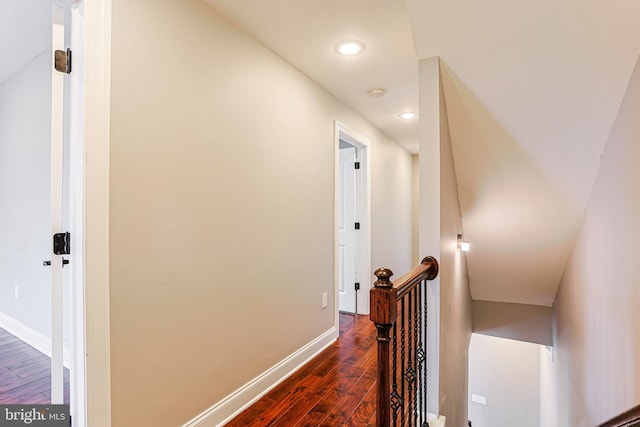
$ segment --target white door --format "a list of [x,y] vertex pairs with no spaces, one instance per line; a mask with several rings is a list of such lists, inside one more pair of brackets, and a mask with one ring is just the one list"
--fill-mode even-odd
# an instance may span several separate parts
[[350,148],[340,148],[339,153],[339,163],[338,228],[338,287],[339,311],[356,313],[356,292],[355,285],[358,280],[358,267],[359,263],[358,244],[358,239],[356,227],[358,207],[357,199],[357,171],[355,167],[357,159],[357,150],[354,146]]
[[64,404],[64,370],[63,359],[64,337],[64,311],[70,312],[69,300],[64,298],[65,279],[69,280],[69,274],[63,275],[64,260],[69,261],[68,249],[69,237],[64,235],[68,231],[63,228],[69,224],[64,218],[69,209],[64,209],[63,188],[69,184],[64,182],[68,176],[65,172],[65,84],[68,84],[68,75],[64,70],[56,71],[53,67],[54,61],[58,63],[58,68],[62,67],[63,57],[56,57],[56,51],[66,52],[65,39],[65,16],[68,11],[65,1],[54,1],[52,7],[52,77],[51,132],[51,240],[58,234],[57,242],[58,246],[51,245],[51,258],[50,262],[51,276],[51,404]]
[[[7,243],[0,253],[0,280],[3,284],[0,299],[0,316],[4,329],[32,347],[51,357],[51,394],[46,399],[52,403],[63,403],[63,302],[64,288],[62,255],[54,255],[52,234],[62,231],[63,214],[64,92],[66,76],[53,70],[53,49],[65,49],[64,15],[69,6],[65,4],[57,5],[57,0],[13,0],[2,3],[0,14],[3,53],[7,47],[13,48],[0,63],[0,198],[3,202],[0,217],[0,234]],[[19,362],[33,368],[39,385],[43,375],[47,377],[50,373],[36,366],[31,354]],[[41,403],[40,392],[32,395],[21,395],[21,403]]]

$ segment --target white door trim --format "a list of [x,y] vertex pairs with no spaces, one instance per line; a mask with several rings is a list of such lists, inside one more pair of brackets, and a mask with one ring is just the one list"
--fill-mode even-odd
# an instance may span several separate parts
[[358,277],[361,281],[361,286],[358,292],[358,314],[369,314],[369,290],[373,282],[371,267],[371,191],[370,187],[371,179],[371,145],[369,140],[339,121],[334,121],[334,278],[335,324],[339,325],[338,294],[338,219],[339,211],[338,207],[339,181],[339,142],[341,138],[359,149],[361,178],[362,180],[360,224],[360,265]]
[[84,236],[84,150],[84,79],[85,75],[84,52],[84,22],[81,12],[81,2],[69,1],[70,13],[71,38],[68,42],[72,52],[73,63],[70,78],[69,147],[69,193],[70,197],[69,220],[71,235],[72,259],[71,266],[71,302],[73,309],[71,314],[72,332],[72,344],[70,378],[70,401],[72,418],[77,425],[86,427],[86,408],[87,404],[86,383],[86,325],[85,313]]
[[78,426],[111,427],[110,322],[109,289],[109,169],[110,147],[111,20],[112,0],[77,0],[74,5],[76,9],[75,16],[83,35],[83,54],[79,61],[84,68],[82,86],[84,104],[81,110],[84,117],[84,131],[82,137],[84,176],[83,183],[84,235],[81,243],[84,250],[84,308],[85,328],[84,335],[86,354],[85,358],[86,386],[86,423]]
[[86,373],[85,352],[86,348],[85,337],[86,330],[85,307],[84,244],[84,145],[83,139],[84,121],[83,107],[84,103],[83,93],[84,69],[83,59],[84,55],[84,30],[82,26],[83,21],[79,11],[78,4],[71,4],[71,38],[69,42],[75,64],[72,64],[73,71],[70,77],[69,150],[69,191],[70,199],[69,220],[71,235],[72,258],[71,267],[72,333],[70,381],[70,402],[72,419],[80,426],[86,426]]
[[111,427],[111,397],[109,309],[109,182],[111,15],[111,0],[51,0],[54,5],[71,7],[71,38],[68,42],[73,53],[72,71],[70,75],[70,117],[69,130],[70,152],[70,211],[71,248],[73,260],[70,264],[72,281],[72,303],[71,406],[71,414],[77,427]]
[[[64,232],[63,227],[63,180],[64,120],[64,97],[65,75],[54,70],[50,64],[51,80],[51,157],[50,200],[51,222],[51,235]],[[52,250],[50,263],[51,281],[50,287],[51,293],[51,404],[64,404],[63,353],[63,298],[62,255],[55,255]],[[65,50],[65,10],[64,5],[54,1],[52,5],[52,35],[51,64],[53,64],[54,53],[57,49]]]

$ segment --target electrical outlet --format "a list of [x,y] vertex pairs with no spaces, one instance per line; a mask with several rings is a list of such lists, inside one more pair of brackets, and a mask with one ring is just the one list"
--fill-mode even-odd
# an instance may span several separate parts
[[14,285],[14,298],[17,299],[19,298],[19,289],[18,285]]
[[328,296],[327,292],[324,292],[322,295],[322,307],[323,309],[327,308],[328,302]]
[[477,403],[483,405],[487,405],[487,398],[484,396],[479,395],[475,394],[472,394],[472,402]]

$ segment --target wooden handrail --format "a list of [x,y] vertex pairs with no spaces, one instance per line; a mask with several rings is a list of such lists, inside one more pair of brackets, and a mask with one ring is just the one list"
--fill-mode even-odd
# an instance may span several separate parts
[[406,295],[413,291],[425,280],[432,280],[437,276],[439,268],[437,260],[430,256],[424,258],[418,266],[394,282],[390,280],[393,274],[392,270],[385,268],[379,268],[374,273],[378,280],[374,284],[370,291],[370,319],[375,324],[377,331],[377,388],[376,421],[378,427],[385,427],[389,425],[391,414],[391,391],[392,377],[390,367],[390,331],[396,322],[398,311],[398,302]]
[[439,270],[439,266],[437,260],[433,257],[429,256],[424,258],[418,266],[392,283],[390,279],[393,273],[390,269],[384,268],[378,268],[373,274],[378,278],[370,292],[370,318],[375,324],[386,325],[393,325],[397,316],[397,311],[396,309],[397,301],[417,286],[423,280],[432,280],[437,277]]
[[398,289],[398,298],[402,298],[406,294],[414,288],[423,280],[432,280],[436,278],[438,274],[439,268],[438,261],[433,257],[429,256],[424,258],[418,266],[411,271],[405,274],[395,281],[392,285]]
[[640,404],[631,409],[619,415],[600,425],[599,427],[633,427],[640,426]]

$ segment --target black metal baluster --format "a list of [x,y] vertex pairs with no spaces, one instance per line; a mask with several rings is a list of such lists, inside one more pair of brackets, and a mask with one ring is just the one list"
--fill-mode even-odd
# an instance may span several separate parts
[[[407,392],[408,398],[407,413],[411,422],[413,419],[413,405],[414,401],[413,388],[413,382],[415,379],[415,375],[413,372],[413,367],[412,360],[414,356],[413,349],[413,340],[414,342],[412,323],[412,310],[413,306],[411,297],[411,293],[407,294],[408,306],[407,327],[408,331],[408,348],[407,367],[405,372],[405,376],[407,381]],[[410,425],[415,425],[412,421]]]
[[427,411],[427,403],[428,397],[427,393],[428,379],[428,335],[428,306],[427,302],[428,296],[428,283],[425,278],[422,282],[421,286],[424,290],[423,299],[424,331],[424,338],[425,360],[423,388],[424,404],[425,421],[423,425],[425,427],[429,427],[429,423],[426,420],[428,412]]
[[390,403],[392,411],[392,416],[393,426],[396,427],[397,423],[398,410],[402,405],[401,399],[398,393],[397,384],[397,329],[395,324],[392,329],[393,330],[392,337],[392,376],[391,374],[392,382],[392,389],[390,397]]
[[405,398],[405,378],[404,374],[405,366],[405,348],[406,344],[405,331],[405,298],[402,298],[401,303],[400,315],[401,333],[401,368],[400,372],[401,380],[401,400],[402,404],[401,421],[401,426],[405,427],[405,412],[404,408]]
[[418,379],[419,377],[417,369],[419,363],[418,359],[421,342],[421,338],[419,334],[419,330],[418,326],[420,323],[418,312],[419,314],[419,307],[420,305],[418,300],[419,286],[417,286],[414,292],[414,305],[415,309],[414,318],[414,329],[416,348],[414,352],[414,368],[415,374],[414,383],[416,399],[415,400],[414,412],[417,426],[421,425],[418,422],[419,403],[418,397],[420,393],[420,389],[418,383]]
[[416,389],[415,393],[416,395],[416,412],[415,417],[417,426],[421,426],[421,422],[422,414],[421,416],[422,399],[420,394],[421,392],[421,375],[420,375],[422,367],[420,353],[421,355],[421,331],[420,327],[421,323],[420,317],[421,311],[421,304],[419,300],[420,294],[420,286],[418,285],[415,290],[414,299],[415,312],[414,319],[414,325],[416,337],[415,365],[416,377],[415,385]]
[[427,416],[426,407],[426,397],[424,387],[424,379],[423,375],[425,368],[425,360],[426,356],[424,346],[423,335],[425,331],[422,329],[424,312],[422,309],[422,298],[424,297],[423,286],[426,283],[423,279],[417,287],[416,298],[416,305],[418,313],[416,318],[418,331],[418,348],[416,354],[418,362],[418,381],[417,388],[420,399],[420,413],[418,423],[419,426],[424,426],[425,418]]

